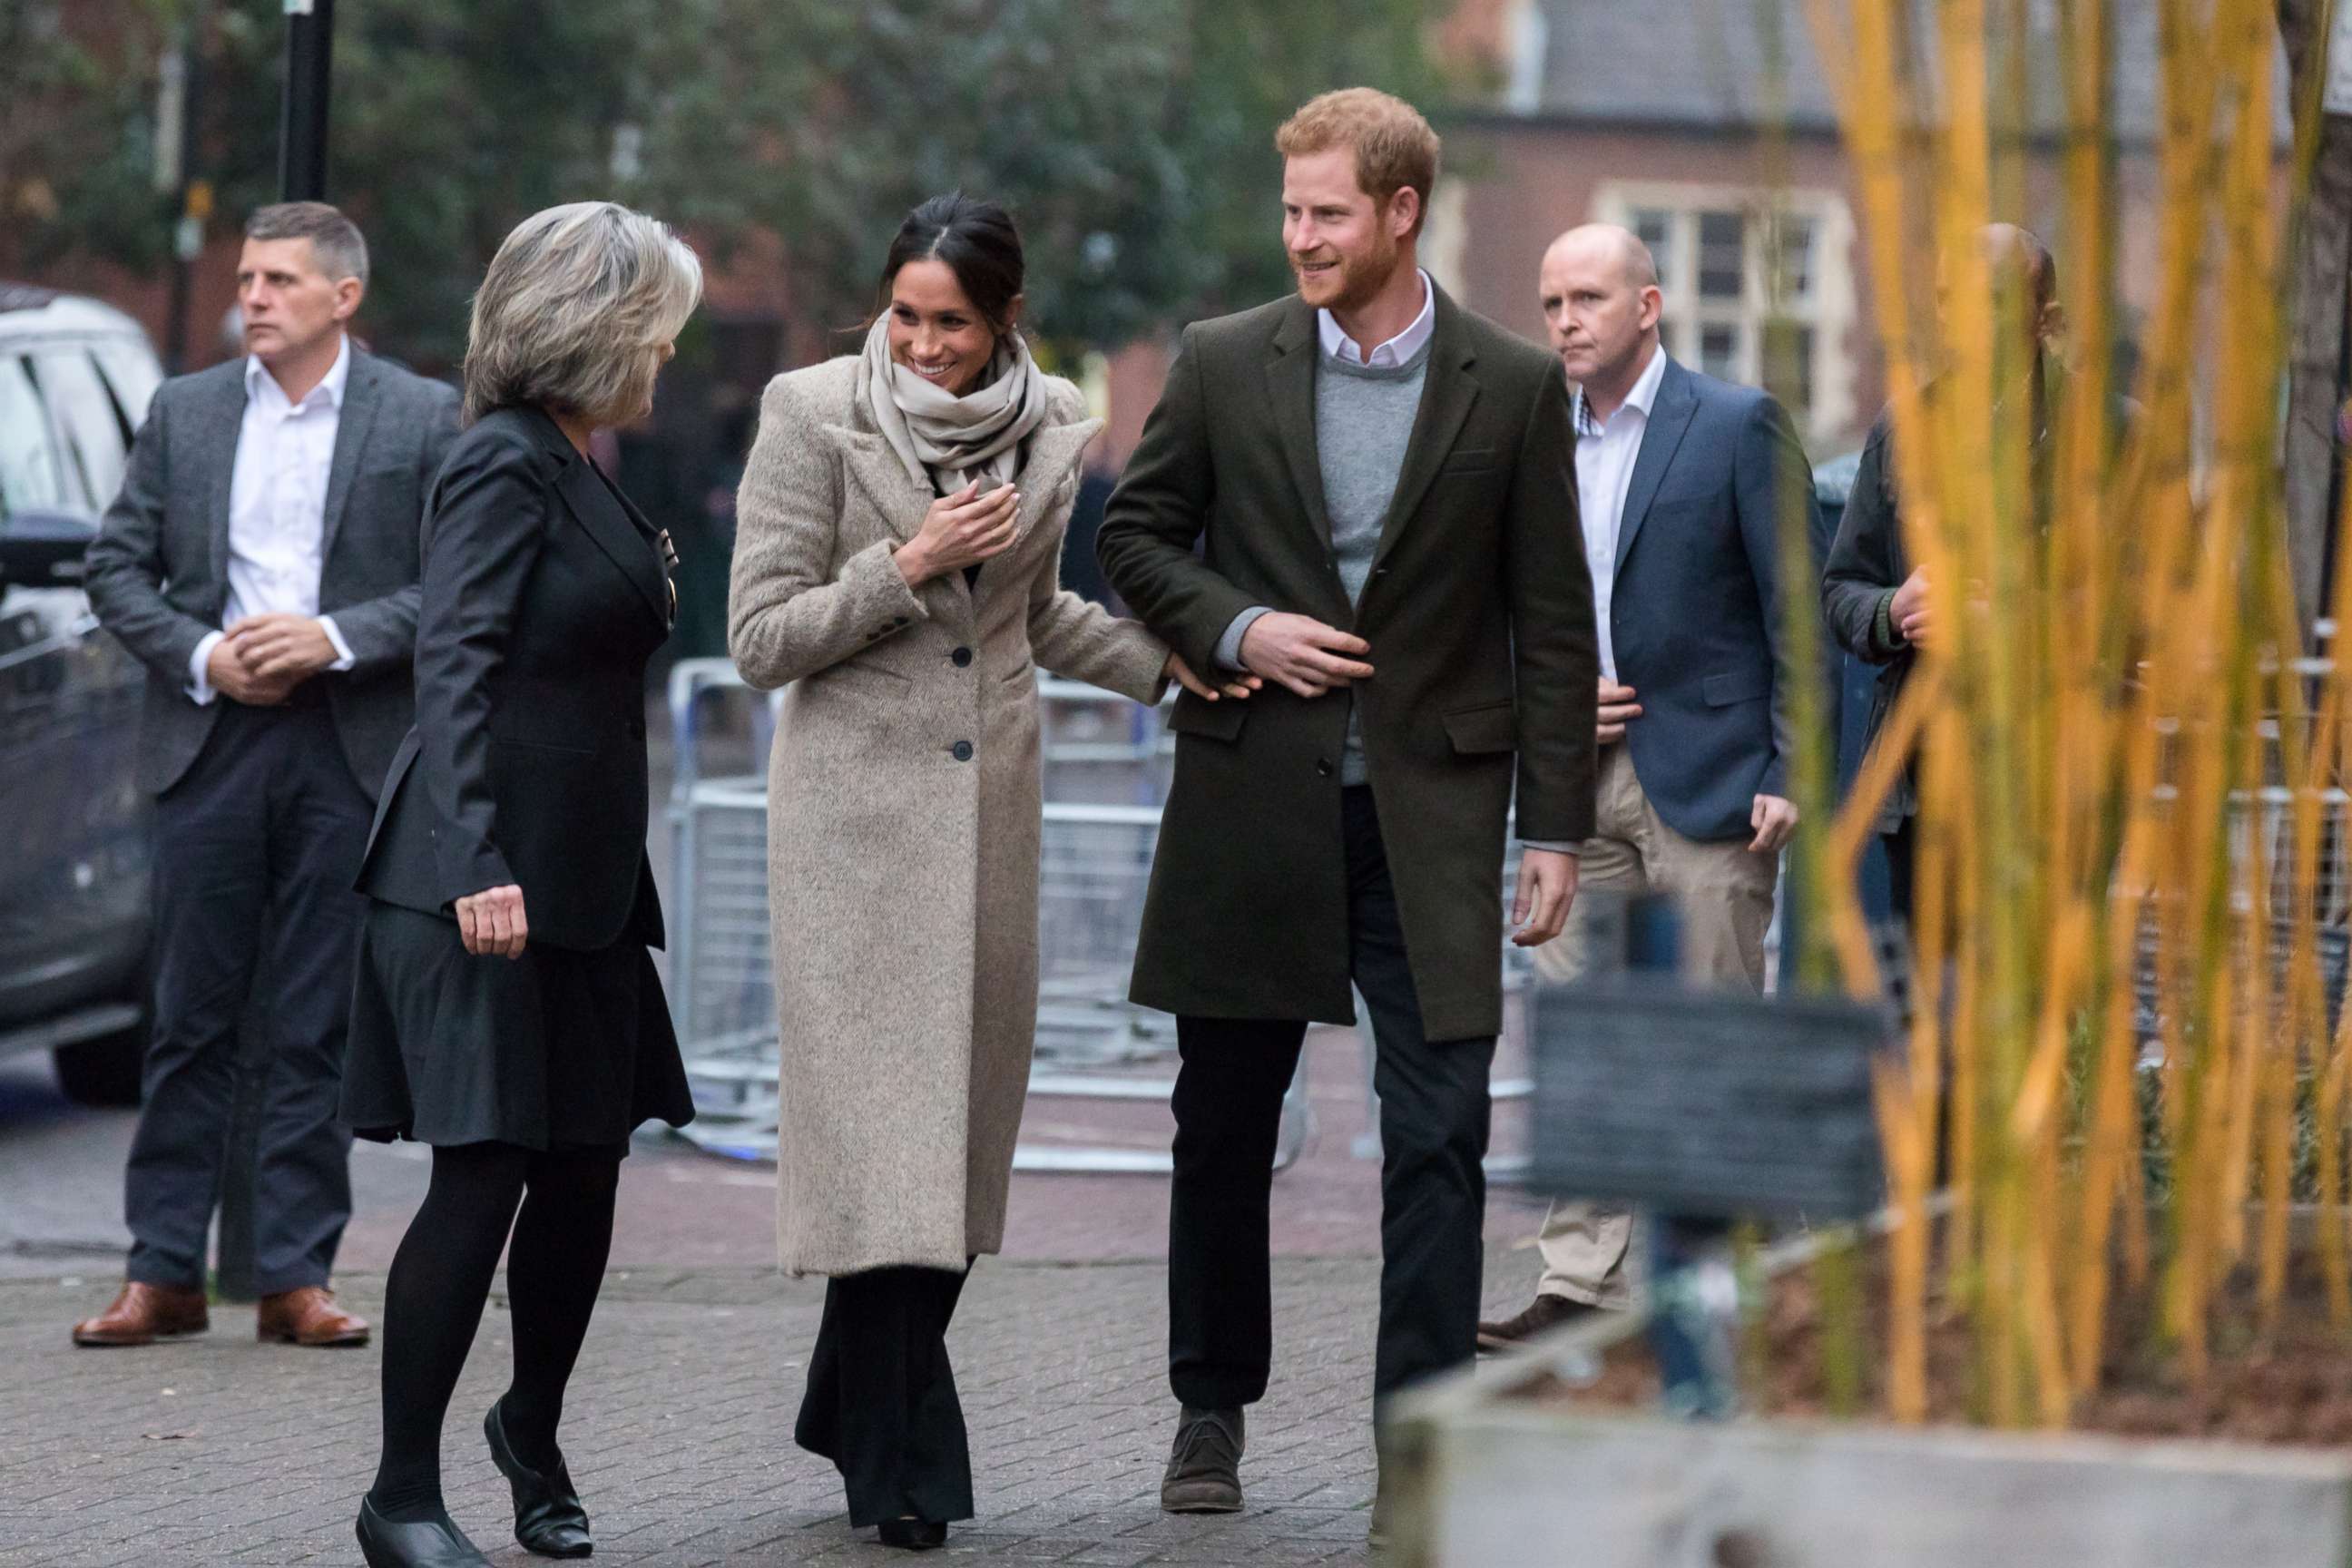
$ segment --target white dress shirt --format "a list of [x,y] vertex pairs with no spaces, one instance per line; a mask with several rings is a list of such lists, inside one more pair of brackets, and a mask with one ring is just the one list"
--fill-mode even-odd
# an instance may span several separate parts
[[1421,310],[1412,323],[1395,337],[1374,348],[1367,358],[1328,308],[1318,310],[1318,323],[1322,351],[1332,358],[1370,368],[1394,368],[1408,363],[1434,332],[1434,287],[1425,270],[1418,270],[1423,296]]
[[[331,618],[319,616],[323,557],[324,507],[350,367],[351,347],[346,336],[327,375],[299,403],[292,403],[260,359],[249,356],[246,365],[247,399],[232,474],[224,629],[248,616],[286,613],[317,618],[338,656],[331,669],[351,668],[355,658]],[[226,633],[216,630],[201,639],[191,657],[189,696],[201,705],[216,696],[205,672],[208,657]]]
[[1622,405],[1605,419],[1595,421],[1580,388],[1573,405],[1580,511],[1595,602],[1595,622],[1601,674],[1612,681],[1618,680],[1611,629],[1614,569],[1622,515],[1633,471],[1668,358],[1662,345],[1654,346],[1650,361]]

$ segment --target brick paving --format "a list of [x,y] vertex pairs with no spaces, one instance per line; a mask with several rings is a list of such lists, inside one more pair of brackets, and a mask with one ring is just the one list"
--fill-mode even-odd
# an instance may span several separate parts
[[[981,1261],[950,1337],[972,1441],[979,1519],[953,1531],[948,1560],[1113,1567],[1362,1563],[1374,1474],[1369,1411],[1379,1205],[1377,1168],[1354,1152],[1364,1126],[1360,1047],[1349,1030],[1310,1035],[1315,1133],[1273,1195],[1277,1365],[1267,1400],[1252,1410],[1244,1478],[1251,1506],[1240,1516],[1173,1518],[1159,1513],[1156,1490],[1175,1414],[1164,1381],[1166,1181],[1135,1176],[1018,1175],[1003,1258]],[[351,1521],[373,1468],[378,1352],[318,1352],[256,1343],[248,1307],[218,1307],[208,1336],[142,1351],[75,1351],[67,1329],[105,1303],[120,1276],[121,1168],[135,1117],[67,1105],[37,1058],[0,1062],[0,1568],[357,1563]],[[847,1526],[833,1471],[789,1441],[823,1287],[772,1273],[773,1173],[648,1139],[626,1166],[609,1281],[575,1381],[563,1436],[597,1531],[596,1563],[668,1565],[905,1562]],[[503,1386],[509,1344],[502,1300],[494,1299],[454,1404],[444,1448],[451,1510],[500,1568],[538,1562],[511,1542],[509,1502],[479,1440],[479,1415]],[[341,1253],[341,1292],[359,1311],[380,1318],[383,1270],[425,1184],[425,1151],[362,1145],[352,1155],[356,1211]],[[1025,1131],[1034,1141],[1165,1149],[1171,1130],[1165,1104],[1055,1101],[1033,1105]],[[1486,1304],[1497,1315],[1525,1306],[1538,1265],[1526,1247],[1541,1205],[1504,1187],[1489,1199]],[[656,796],[667,784],[666,713],[652,710]],[[1518,1146],[1523,1111],[1497,1109],[1497,1149]],[[1515,1019],[1497,1065],[1498,1077],[1524,1070]],[[657,877],[669,871],[666,822],[657,814],[651,848]]]
[[[1285,1259],[1276,1265],[1277,1373],[1266,1401],[1254,1410],[1244,1475],[1251,1507],[1238,1517],[1171,1518],[1157,1511],[1156,1489],[1173,1415],[1162,1375],[1165,1268],[1150,1263],[1063,1265],[982,1260],[950,1338],[972,1437],[979,1519],[952,1534],[952,1560],[1097,1565],[1361,1563],[1375,1471],[1368,1422],[1375,1266],[1370,1258]],[[256,1343],[247,1308],[219,1307],[207,1337],[138,1351],[73,1351],[64,1331],[89,1289],[16,1279],[0,1290],[0,1563],[11,1568],[357,1562],[351,1521],[375,1453],[377,1351],[309,1351]],[[847,1525],[832,1470],[789,1442],[822,1287],[750,1268],[614,1272],[584,1352],[565,1427],[567,1454],[597,1526],[597,1562],[664,1566],[901,1561]],[[508,1538],[508,1500],[478,1439],[478,1416],[503,1386],[508,1339],[502,1300],[495,1299],[456,1399],[444,1454],[453,1513],[500,1565],[534,1562]],[[1524,1255],[1490,1254],[1489,1298],[1511,1302],[1526,1290]],[[343,1295],[363,1313],[381,1308],[381,1276],[346,1276]]]

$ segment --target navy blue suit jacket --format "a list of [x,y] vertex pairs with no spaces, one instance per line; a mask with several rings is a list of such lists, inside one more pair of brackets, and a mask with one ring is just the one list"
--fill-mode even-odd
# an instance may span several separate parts
[[1786,621],[1790,602],[1814,615],[1820,574],[1808,547],[1805,581],[1790,584],[1780,565],[1780,519],[1784,506],[1801,506],[1801,537],[1810,546],[1822,531],[1810,467],[1787,412],[1765,392],[1718,381],[1668,360],[1634,467],[1618,533],[1610,626],[1619,680],[1633,688],[1643,713],[1627,726],[1626,740],[1644,795],[1667,824],[1689,839],[1710,841],[1750,837],[1753,797],[1760,793],[1785,796],[1796,740],[1793,703],[1801,674]]

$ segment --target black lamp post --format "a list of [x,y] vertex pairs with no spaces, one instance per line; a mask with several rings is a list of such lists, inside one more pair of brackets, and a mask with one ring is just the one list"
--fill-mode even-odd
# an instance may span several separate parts
[[284,0],[287,21],[286,83],[281,113],[280,182],[282,200],[325,200],[333,0]]

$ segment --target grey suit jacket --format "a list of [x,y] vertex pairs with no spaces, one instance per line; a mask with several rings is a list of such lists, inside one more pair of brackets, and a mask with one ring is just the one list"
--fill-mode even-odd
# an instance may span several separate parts
[[[133,444],[122,487],[87,555],[86,589],[99,619],[149,669],[136,776],[142,788],[159,795],[175,784],[195,759],[228,698],[200,706],[188,696],[189,662],[199,640],[221,626],[226,598],[231,482],[247,399],[243,358],[163,384]],[[331,615],[356,660],[349,671],[323,676],[346,763],[371,799],[377,794],[394,752],[413,721],[412,658],[418,607],[422,500],[457,430],[457,396],[454,389],[388,364],[353,346],[325,503],[320,612]]]

